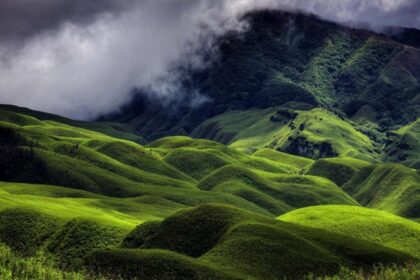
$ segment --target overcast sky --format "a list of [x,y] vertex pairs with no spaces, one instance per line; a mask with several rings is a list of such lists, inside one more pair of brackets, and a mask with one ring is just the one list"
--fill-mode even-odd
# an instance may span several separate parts
[[256,9],[271,8],[312,13],[324,18],[354,26],[367,24],[376,31],[384,25],[420,28],[420,0],[248,0],[25,0],[0,0],[0,103],[15,104],[80,119],[88,119],[114,110],[129,99],[130,90],[134,87],[151,87],[159,95],[174,98],[180,97],[176,74],[169,69],[180,60],[197,68],[202,66],[198,50],[211,48],[213,39],[229,30],[239,30],[245,26],[237,19],[245,13]]

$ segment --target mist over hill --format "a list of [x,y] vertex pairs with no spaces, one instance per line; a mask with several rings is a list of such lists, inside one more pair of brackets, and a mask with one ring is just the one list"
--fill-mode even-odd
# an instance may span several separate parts
[[[420,114],[419,94],[420,90],[420,50],[415,47],[416,30],[409,30],[394,37],[346,27],[310,16],[273,11],[262,11],[245,16],[250,28],[244,33],[238,32],[231,33],[218,40],[218,56],[210,65],[202,70],[181,69],[184,73],[183,87],[187,93],[175,101],[162,105],[159,99],[140,91],[134,94],[133,101],[124,106],[119,113],[110,115],[101,119],[123,122],[133,127],[148,140],[170,135],[192,135],[230,143],[235,134],[223,134],[224,125],[220,114],[236,111],[275,108],[285,111],[277,116],[274,111],[266,124],[279,128],[294,120],[299,113],[289,113],[295,111],[309,111],[317,107],[333,113],[339,119],[372,141],[369,153],[377,153],[373,158],[394,157],[383,154],[384,146],[391,145],[388,132],[416,121]],[[311,125],[300,121],[294,136],[288,136],[286,143],[278,147],[284,151],[307,156],[314,156],[313,152],[299,150],[292,145],[311,146],[310,150],[320,150],[320,146],[314,147],[298,135]],[[206,97],[202,105],[190,107],[197,91]],[[272,140],[263,144],[274,148],[278,145]],[[324,142],[328,146],[328,136],[317,130],[318,135],[326,138]],[[324,155],[338,155],[334,147]],[[396,161],[408,160],[407,156],[402,157]],[[338,122],[333,122],[328,126],[333,126]]]

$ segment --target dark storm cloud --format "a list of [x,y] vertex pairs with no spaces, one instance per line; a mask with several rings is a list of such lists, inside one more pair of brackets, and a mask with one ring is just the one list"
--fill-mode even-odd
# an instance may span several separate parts
[[0,0],[0,37],[2,41],[17,41],[28,38],[34,35],[59,28],[63,23],[70,22],[81,24],[88,24],[93,21],[100,14],[106,12],[117,12],[128,7],[131,1],[125,0]]
[[[420,0],[229,0],[0,0],[0,103],[9,103],[78,118],[89,118],[112,111],[130,98],[130,90],[134,87],[147,87],[164,99],[179,98],[182,91],[180,87],[178,74],[172,71],[174,63],[190,64],[192,68],[203,67],[201,53],[212,49],[215,38],[231,30],[241,30],[247,26],[239,20],[244,13],[260,9],[277,9],[315,14],[326,19],[354,26],[363,26],[379,31],[384,25],[413,27],[420,28]],[[198,94],[194,103],[199,103],[204,99]]]

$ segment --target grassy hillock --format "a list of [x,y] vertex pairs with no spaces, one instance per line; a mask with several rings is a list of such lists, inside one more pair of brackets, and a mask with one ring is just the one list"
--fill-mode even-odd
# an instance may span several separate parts
[[400,162],[410,167],[420,169],[420,161],[419,157],[420,151],[420,118],[418,120],[399,129],[390,133],[388,142],[386,147],[387,153],[387,159],[396,162]]
[[[188,187],[188,183],[177,179],[181,176],[184,180],[187,176],[167,165],[161,164],[162,160],[158,157],[151,154],[143,148],[141,152],[141,146],[137,146],[145,167],[141,166],[132,166],[123,163],[116,158],[111,158],[96,148],[103,148],[104,143],[113,142],[123,148],[127,145],[132,145],[131,142],[126,142],[94,132],[65,125],[59,123],[43,122],[35,124],[11,127],[7,123],[0,127],[3,133],[14,134],[15,141],[3,147],[1,164],[4,171],[1,180],[58,185],[89,190],[93,192],[121,196],[133,195],[136,191],[136,182],[151,186],[156,185],[165,185],[177,187]],[[16,168],[16,163],[21,164],[20,168]],[[150,170],[154,168],[160,168],[160,170]]]
[[[392,249],[393,245],[383,242],[391,247],[374,245],[364,236],[360,239],[350,235],[337,234],[333,232],[278,221],[230,207],[218,205],[206,205],[188,210],[182,211],[153,226],[154,230],[144,230],[136,229],[130,238],[135,238],[135,234],[139,234],[139,246],[134,249],[115,249],[98,251],[89,257],[89,264],[98,271],[117,271],[127,277],[142,275],[154,279],[158,277],[168,277],[177,278],[182,277],[203,279],[211,277],[226,279],[277,279],[285,277],[298,278],[311,272],[317,275],[339,272],[339,263],[352,267],[358,267],[363,263],[402,263],[416,258],[408,253]],[[399,239],[400,244],[415,244],[408,233]],[[411,226],[411,222],[395,217],[397,223],[396,228],[405,222]],[[374,211],[372,221],[382,218],[382,212]],[[368,231],[369,225],[363,224],[360,226]],[[410,233],[417,233],[418,229],[414,227]],[[364,208],[356,208],[362,212]],[[149,229],[150,225],[144,224]]]
[[225,143],[236,149],[246,152],[253,152],[262,148],[273,148],[288,153],[317,159],[322,157],[345,156],[369,161],[379,156],[374,142],[367,136],[360,132],[348,122],[325,110],[319,109],[313,109],[309,111],[303,111],[287,109],[278,109],[272,108],[264,110],[236,111],[226,113],[206,121],[195,129],[192,134],[193,136],[212,139]]
[[314,162],[313,160],[306,158],[292,155],[277,151],[273,149],[267,148],[262,148],[264,149],[260,149],[253,154],[254,156],[263,158],[271,160],[276,162],[280,162],[284,164],[287,164],[301,170],[303,169]]
[[132,141],[140,143],[144,143],[145,141],[133,128],[128,125],[116,122],[115,123],[109,122],[88,122],[78,121],[55,115],[43,112],[36,111],[26,108],[9,105],[0,105],[0,121],[6,120],[4,118],[18,113],[27,117],[30,116],[37,119],[42,120],[49,121],[53,121],[69,125],[99,132],[105,134],[109,136]]
[[310,205],[329,204],[342,204],[355,205],[355,201],[334,184],[327,180],[321,178],[291,175],[280,175],[264,177],[248,169],[239,166],[231,165],[221,168],[216,172],[199,182],[198,187],[203,190],[230,193],[253,202],[265,209],[269,209],[274,214],[284,212],[292,208],[297,208]]
[[92,274],[86,271],[80,272],[70,272],[61,270],[54,266],[54,263],[44,257],[40,257],[24,258],[15,254],[8,248],[4,246],[0,246],[0,279],[5,280],[43,280],[47,279],[62,280],[107,280],[107,278]]
[[165,157],[165,161],[180,170],[194,178],[194,179],[199,180],[216,170],[233,161],[226,157],[222,154],[218,154],[214,152],[194,149],[188,148],[180,148],[172,151]]
[[415,219],[418,219],[420,215],[420,197],[419,193],[420,187],[420,178],[419,173],[414,170],[401,165],[392,164],[374,165],[364,168],[358,173],[347,183],[342,188],[350,194],[363,205],[391,212],[403,216]]
[[354,237],[394,249],[416,257],[420,257],[420,226],[419,224],[385,212],[358,207],[348,206],[319,206],[317,207],[312,207],[296,210],[279,217],[280,220],[304,226],[322,229],[327,231]]
[[341,186],[345,183],[352,179],[357,173],[361,169],[370,165],[370,164],[364,161],[359,160],[351,158],[326,158],[318,160],[308,167],[308,169],[305,174],[327,178],[334,182],[339,186]]

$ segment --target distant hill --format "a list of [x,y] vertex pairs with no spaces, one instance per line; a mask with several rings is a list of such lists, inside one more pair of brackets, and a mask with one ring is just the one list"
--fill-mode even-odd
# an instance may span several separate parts
[[119,114],[113,115],[109,119],[124,122],[133,126],[148,139],[155,139],[166,135],[189,134],[202,122],[212,117],[231,110],[247,110],[251,108],[261,109],[276,106],[283,106],[295,109],[322,107],[342,116],[368,126],[377,128],[381,131],[390,129],[397,125],[404,125],[414,121],[420,114],[420,51],[417,47],[420,43],[418,30],[406,30],[391,37],[370,32],[348,28],[310,16],[271,11],[262,11],[247,15],[244,19],[249,22],[250,28],[243,34],[229,34],[219,40],[219,55],[207,69],[194,73],[185,73],[185,91],[198,91],[209,98],[209,102],[195,109],[181,106],[175,111],[171,105],[170,114],[158,104],[139,96],[133,103],[126,106]]

